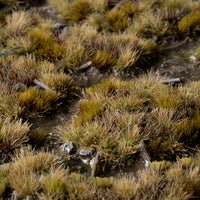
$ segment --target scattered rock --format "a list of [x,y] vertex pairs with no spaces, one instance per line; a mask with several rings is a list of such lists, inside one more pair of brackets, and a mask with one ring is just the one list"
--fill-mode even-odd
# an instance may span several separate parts
[[146,150],[144,142],[143,141],[139,143],[139,144],[141,151],[140,155],[142,160],[143,160],[144,166],[147,168],[149,168],[151,163],[150,160],[150,158]]
[[61,147],[61,149],[63,152],[67,152],[69,154],[73,154],[71,153],[75,152],[75,145],[71,142],[65,142]]
[[86,148],[82,148],[78,150],[78,154],[81,158],[86,159],[92,159],[92,158],[94,155],[96,151],[96,150],[92,148],[88,149]]
[[152,38],[153,41],[156,42],[158,41],[158,38],[155,34]]
[[91,174],[92,177],[94,177],[98,175],[98,170],[99,172],[98,168],[99,164],[98,166],[100,157],[100,153],[101,152],[97,151],[95,156],[90,160]]
[[59,22],[53,25],[54,30],[55,29],[63,29],[66,25]]
[[57,37],[60,33],[61,35],[61,33],[63,30],[67,31],[68,27],[66,25],[59,22],[53,25],[54,31],[54,33]]

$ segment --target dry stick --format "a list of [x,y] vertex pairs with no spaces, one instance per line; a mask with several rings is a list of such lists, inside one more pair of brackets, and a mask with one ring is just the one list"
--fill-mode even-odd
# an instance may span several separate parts
[[181,83],[181,79],[179,78],[176,78],[172,79],[166,80],[161,83],[166,84],[173,84],[178,83],[176,84]]
[[19,46],[19,47],[12,48],[11,50],[2,52],[0,53],[0,57],[2,57],[7,56],[12,54],[16,51],[22,48],[22,47]]
[[180,42],[177,44],[177,43],[171,46],[163,48],[163,50],[169,50],[177,48],[185,44],[189,41],[189,37],[186,37],[184,41]]
[[53,90],[51,89],[43,83],[42,82],[37,80],[37,78],[36,80],[35,78],[33,82],[37,85],[41,87],[46,90],[53,92]]
[[118,9],[124,4],[126,0],[122,0],[120,1],[115,5],[113,9]]
[[86,63],[81,66],[77,69],[77,72],[80,72],[88,69],[92,64],[92,62],[90,61]]

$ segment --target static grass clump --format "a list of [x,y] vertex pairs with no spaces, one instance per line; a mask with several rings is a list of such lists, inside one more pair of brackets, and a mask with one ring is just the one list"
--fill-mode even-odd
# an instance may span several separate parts
[[1,89],[0,94],[0,116],[5,118],[6,117],[16,118],[16,117],[20,111],[20,109],[16,102],[14,98],[14,93],[10,91],[10,89],[9,85],[4,83],[0,81],[0,85]]
[[25,55],[27,56],[20,56],[12,61],[11,64],[12,70],[12,74],[8,72],[8,76],[10,76],[10,81],[14,83],[22,83],[26,85],[30,85],[33,81],[38,76],[38,72],[37,63],[35,57],[30,55]]
[[195,11],[197,12],[191,13],[189,14],[184,17],[178,24],[178,28],[180,32],[184,34],[189,35],[193,33],[195,32],[193,31],[199,30],[200,22],[199,24],[200,18],[200,11]]
[[151,11],[145,11],[147,12],[143,12],[134,22],[134,23],[129,29],[146,38],[151,38],[155,35],[160,38],[161,38],[168,34],[167,33],[169,25],[168,22],[162,21],[161,17],[155,14]]
[[72,36],[67,40],[65,41],[66,49],[66,55],[63,59],[62,61],[62,65],[65,71],[66,70],[73,69],[79,67],[87,62],[90,58],[89,53],[88,53],[86,48],[84,45],[82,40],[81,40],[78,35],[77,37]]
[[[53,154],[47,153],[41,153],[35,154],[31,151],[27,149],[23,149],[14,156],[12,162],[4,168],[0,169],[0,180],[5,180],[5,182],[1,182],[2,190],[4,193],[8,186],[21,198],[33,195],[42,199],[102,199],[103,197],[110,200],[113,199],[154,199],[158,200],[165,199],[176,199],[180,198],[186,200],[198,198],[200,186],[199,177],[200,173],[199,168],[199,154],[195,158],[190,157],[179,159],[175,162],[164,161],[160,162],[153,162],[151,166],[151,170],[147,169],[138,172],[138,179],[116,178],[110,177],[106,178],[98,177],[92,178],[76,173],[70,173],[58,162],[58,158]],[[166,187],[161,187],[163,185]]]
[[41,199],[63,199],[67,196],[69,188],[68,190],[69,185],[68,187],[67,185],[68,173],[66,170],[60,169],[55,169],[57,170],[52,169],[48,175],[43,178],[42,182],[42,186],[44,189],[44,191],[41,196]]
[[60,96],[60,95],[53,91],[45,91],[34,88],[29,88],[22,92],[19,92],[17,96],[17,101],[20,107],[23,109],[22,114],[29,114],[44,114],[56,109],[58,106],[58,100]]
[[7,171],[6,167],[4,168],[5,167],[1,167],[0,172],[0,197],[3,196],[3,193],[4,195],[8,186],[8,181],[6,175],[7,175]]
[[46,85],[53,90],[57,91],[55,92],[60,92],[62,94],[70,94],[70,93],[74,86],[72,78],[68,75],[63,73],[42,73],[40,76],[40,80]]
[[64,21],[70,21],[72,23],[76,23],[82,20],[86,19],[86,18],[92,11],[91,7],[88,1],[86,0],[77,0],[74,2],[68,3],[63,11],[63,15]]
[[6,30],[8,35],[13,36],[19,36],[25,34],[30,27],[37,23],[36,19],[28,12],[23,11],[19,11],[17,12],[13,12],[12,15],[8,16],[7,15],[6,21],[6,25],[5,30]]
[[107,14],[106,18],[106,22],[107,22],[109,26],[109,30],[116,32],[123,31],[129,26],[129,21],[128,16],[121,11],[119,10],[112,10]]
[[65,47],[61,45],[58,44],[53,37],[48,31],[45,32],[38,28],[34,28],[29,31],[29,35],[31,43],[31,44],[28,51],[29,53],[33,53],[34,54],[36,58],[40,58],[45,59],[51,61],[56,61],[62,58],[65,54]]
[[0,74],[1,79],[5,81],[10,86],[14,85],[18,83],[22,83],[28,85],[30,85],[36,77],[37,77],[38,73],[37,63],[35,57],[31,55],[19,56],[14,55],[10,55],[7,57],[1,58],[0,61],[2,68]]
[[101,70],[110,68],[114,66],[116,62],[116,61],[115,57],[111,54],[107,52],[99,51],[97,51],[96,55],[92,62],[94,63],[92,64],[96,65],[94,66]]
[[8,176],[8,181],[10,186],[18,195],[22,196],[26,196],[35,194],[41,187],[41,182],[40,184],[41,177],[41,173],[47,172],[51,169],[50,168],[55,166],[56,162],[56,156],[52,154],[48,153],[43,153],[41,152],[36,155],[30,150],[26,150],[22,149],[20,152],[13,157],[13,160],[9,167]]
[[23,143],[27,142],[29,138],[28,135],[30,129],[30,125],[27,122],[23,123],[22,120],[11,121],[9,118],[7,118],[3,121],[2,119],[0,122],[0,151],[1,153],[5,153],[11,151],[12,151],[16,148],[20,147]]
[[190,9],[190,5],[193,5],[193,1],[191,0],[165,0],[162,5],[163,7],[169,10],[173,10],[184,9],[188,10]]

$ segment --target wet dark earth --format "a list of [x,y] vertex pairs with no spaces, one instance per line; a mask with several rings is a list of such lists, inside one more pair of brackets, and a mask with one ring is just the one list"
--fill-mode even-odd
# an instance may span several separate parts
[[161,55],[158,59],[156,63],[152,66],[153,71],[154,71],[158,74],[166,76],[170,78],[179,78],[185,82],[197,81],[200,80],[200,63],[198,63],[195,59],[195,52],[198,47],[200,47],[200,40],[196,40],[198,41],[191,41],[184,44],[176,48],[167,50],[163,50]]

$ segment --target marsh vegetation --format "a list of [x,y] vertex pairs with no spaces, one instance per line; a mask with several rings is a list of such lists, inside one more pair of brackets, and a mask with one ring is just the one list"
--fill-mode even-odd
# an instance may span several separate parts
[[[0,0],[0,184],[0,199],[140,199],[180,199],[187,200],[200,198],[200,97],[200,79],[182,84],[165,84],[170,77],[162,76],[149,71],[163,55],[164,49],[170,51],[189,40],[194,43],[196,48],[192,50],[191,64],[194,70],[199,70],[200,51],[198,44],[200,28],[200,2],[191,0],[95,0],[49,0],[45,2],[26,0]],[[92,75],[95,80],[96,85],[86,84]],[[40,8],[47,9],[47,16],[41,15]],[[62,120],[58,121],[54,116],[62,116]],[[134,173],[125,174],[126,170]],[[123,172],[119,177],[117,171]],[[137,169],[136,163],[140,163]]]

